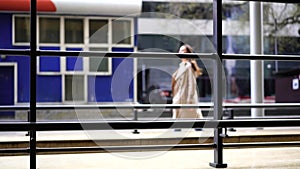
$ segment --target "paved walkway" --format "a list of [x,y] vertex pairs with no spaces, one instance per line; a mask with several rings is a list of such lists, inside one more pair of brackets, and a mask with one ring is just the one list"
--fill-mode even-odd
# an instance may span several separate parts
[[[135,152],[127,153],[129,152],[117,153],[98,153],[76,154],[43,155],[37,155],[37,164],[39,169],[210,169],[209,162],[213,162],[213,150],[181,150],[179,151],[167,151]],[[224,149],[224,162],[227,163],[229,169],[300,169],[300,147],[291,147],[289,148],[264,148],[242,149]],[[29,165],[29,156],[7,156],[9,157],[2,156],[0,159],[0,169],[27,169]]]
[[[213,161],[213,150],[181,150],[177,151],[159,151],[137,152],[92,153],[74,154],[37,155],[38,169],[172,169],[209,169],[209,163]],[[255,148],[233,149],[224,149],[224,162],[228,164],[228,168],[233,169],[269,169],[273,168],[280,169],[300,169],[300,147],[286,147],[284,148]],[[125,139],[151,138],[189,137],[201,137],[212,136],[212,130],[197,131],[185,129],[181,132],[175,132],[172,130],[139,130],[141,134],[132,134],[132,130],[104,131],[94,131],[87,134],[82,131],[72,131],[38,132],[37,138],[39,141],[46,140],[68,140],[104,139]],[[234,132],[228,132],[229,136],[240,135],[270,135],[275,134],[279,135],[296,134],[300,134],[300,128],[266,128],[262,130],[242,128]],[[29,156],[0,156],[0,169],[27,169],[29,165]],[[28,141],[29,138],[22,132],[2,132],[0,135],[0,142],[9,141]]]

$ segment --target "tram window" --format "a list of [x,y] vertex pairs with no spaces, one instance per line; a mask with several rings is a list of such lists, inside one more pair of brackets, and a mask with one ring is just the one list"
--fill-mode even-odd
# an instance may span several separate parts
[[112,23],[112,42],[115,44],[131,44],[131,22],[128,20],[114,20]]
[[83,44],[83,19],[65,19],[65,43],[78,43]]
[[[90,57],[89,60],[89,71],[92,72],[109,72],[110,58],[105,58],[100,56],[98,57]],[[107,51],[107,48],[90,48],[90,51]]]
[[90,20],[89,23],[89,31],[90,43],[108,43],[108,20]]
[[40,43],[59,43],[60,41],[60,19],[58,18],[39,18],[39,39]]
[[82,75],[66,75],[65,78],[65,100],[68,101],[83,101],[84,99],[84,76]]
[[103,58],[92,57],[89,62],[90,64],[90,71],[93,72],[107,72],[108,70],[108,58],[105,58],[101,57]]
[[30,34],[30,19],[29,17],[21,16],[15,16],[15,25],[14,29],[15,41],[16,43],[20,43],[29,42],[30,37],[29,32]]

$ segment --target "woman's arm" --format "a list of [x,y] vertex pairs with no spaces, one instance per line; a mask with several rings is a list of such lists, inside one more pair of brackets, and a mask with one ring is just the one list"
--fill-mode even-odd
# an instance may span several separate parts
[[197,76],[201,76],[203,73],[202,74],[202,69],[200,68],[195,60],[191,60],[190,62],[191,62],[193,70],[194,70]]

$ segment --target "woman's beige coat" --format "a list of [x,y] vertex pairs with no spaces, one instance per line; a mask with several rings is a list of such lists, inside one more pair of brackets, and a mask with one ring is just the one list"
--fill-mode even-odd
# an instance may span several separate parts
[[[180,62],[179,67],[176,72],[172,75],[173,81],[172,80],[173,98],[173,103],[176,104],[198,104],[198,98],[197,85],[196,81],[197,73],[193,70],[190,62]],[[202,118],[202,114],[200,109],[192,108],[182,108],[180,109],[173,109],[173,118]]]

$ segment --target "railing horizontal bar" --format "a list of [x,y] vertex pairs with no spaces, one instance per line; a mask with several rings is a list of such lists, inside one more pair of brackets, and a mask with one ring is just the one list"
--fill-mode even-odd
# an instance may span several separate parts
[[266,2],[281,3],[299,3],[299,1],[297,0],[232,0],[235,1],[246,1],[261,2]]
[[223,59],[243,60],[270,60],[287,61],[300,61],[300,56],[298,55],[258,55],[250,54],[252,55],[246,54],[224,54],[220,57]]
[[84,57],[95,57],[95,56],[119,58],[148,58],[155,59],[160,58],[158,59],[167,58],[175,59],[180,58],[192,58],[199,59],[197,58],[206,59],[216,59],[220,58],[215,54],[211,53],[172,53],[152,52],[116,52],[86,51],[64,51],[44,50],[40,50],[36,53],[40,56],[72,56],[79,57],[77,56]]
[[28,55],[29,57],[30,53],[30,49],[0,49],[0,55]]
[[300,107],[300,103],[224,103],[223,106],[223,108],[296,108]]
[[[213,108],[213,103],[209,102],[205,103],[193,104],[129,104],[102,104],[100,103],[98,104],[78,105],[37,105],[37,110],[60,110],[81,109],[157,109],[161,108],[170,109],[175,108],[173,109],[180,108],[209,108],[207,109]],[[300,103],[224,103],[223,106],[224,109],[235,108],[300,108]],[[0,106],[0,111],[15,110],[29,110],[29,105],[9,105],[5,106]]]
[[252,143],[224,143],[223,146],[228,148],[237,147],[241,147],[239,148],[246,147],[265,147],[282,146],[300,146],[300,142],[256,142]]
[[253,120],[181,120],[177,121],[173,120],[149,121],[145,120],[135,121],[126,121],[128,120],[120,121],[95,121],[73,122],[24,122],[0,122],[0,131],[27,131],[33,129],[37,131],[50,131],[73,130],[110,130],[115,129],[119,130],[126,129],[160,129],[183,128],[214,128],[221,127],[219,128],[232,127],[237,127],[235,128],[244,127],[300,127],[300,119],[257,119]]
[[254,118],[250,117],[235,117],[234,120],[247,120],[262,119],[300,119],[300,116],[291,116],[285,115],[287,116],[282,115],[278,115],[274,116],[275,115],[271,116],[273,115],[266,115],[262,117],[252,117]]
[[[149,52],[104,52],[98,51],[100,52],[94,51],[68,51],[42,50],[38,50],[37,53],[38,56],[58,56],[91,57],[100,56],[104,57],[127,58],[154,58],[152,59],[159,58],[187,58],[216,59],[220,58],[216,54],[212,53],[191,53],[187,54],[177,53],[171,53]],[[300,61],[300,55],[270,55],[236,54],[224,54],[220,57],[223,59],[249,60],[273,60]],[[9,55],[30,55],[30,49],[0,49],[0,54]]]
[[28,153],[29,153],[29,149],[25,148],[12,148],[8,149],[0,149],[0,154],[16,154],[23,153],[21,154]]
[[[95,57],[95,56],[118,58],[145,58],[158,59],[167,58],[176,59],[181,58],[208,59],[219,59],[219,58],[216,54],[210,53],[172,53],[150,52],[106,52],[98,51],[100,52],[94,51],[75,51],[43,50],[37,50],[37,55],[40,56],[56,56],[83,57]],[[30,50],[28,49],[24,50],[16,49],[0,49],[0,54],[9,55],[30,55]]]
[[[37,105],[37,110],[55,110],[59,109],[60,110],[79,109],[141,109],[170,108],[211,108],[213,104],[209,103],[205,103],[197,105],[193,104],[183,104],[185,105],[179,104],[103,104],[83,105]],[[16,105],[12,106],[6,105],[8,106],[0,106],[0,110],[27,110],[29,109],[29,105]]]

